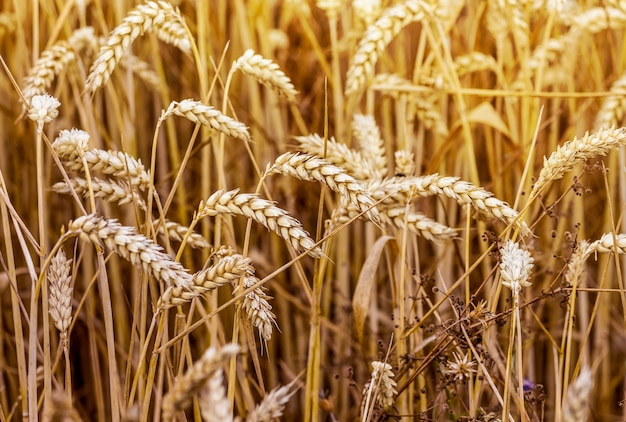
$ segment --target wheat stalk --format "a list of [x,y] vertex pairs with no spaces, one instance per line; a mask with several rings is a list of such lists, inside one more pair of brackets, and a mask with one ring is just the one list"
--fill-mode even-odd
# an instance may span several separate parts
[[213,265],[206,269],[198,272],[191,277],[191,282],[187,285],[172,285],[167,288],[158,300],[157,308],[163,310],[176,306],[185,304],[206,293],[247,275],[254,273],[250,258],[246,258],[238,254],[233,254],[219,257]]
[[232,73],[236,70],[240,70],[245,74],[252,76],[260,83],[268,87],[281,96],[292,102],[296,101],[297,92],[291,81],[276,63],[256,53],[249,48],[233,65]]
[[340,194],[351,204],[364,213],[369,220],[378,223],[380,220],[377,209],[375,207],[375,202],[368,191],[355,179],[346,173],[346,171],[318,157],[306,154],[290,153],[285,153],[276,159],[274,163],[268,166],[266,174],[282,174],[291,176],[306,181],[316,181],[324,184],[331,190]]
[[173,386],[163,399],[162,410],[162,416],[164,420],[170,420],[174,417],[176,412],[182,410],[190,404],[192,398],[206,383],[213,373],[221,365],[239,352],[240,348],[237,344],[229,343],[218,349],[210,347],[198,361],[181,377],[175,381]]
[[380,18],[367,28],[364,36],[361,40],[353,57],[347,74],[346,87],[346,96],[362,91],[373,72],[379,57],[388,44],[408,25],[413,22],[419,21],[433,14],[433,8],[427,3],[420,0],[408,0],[384,10]]
[[135,39],[147,32],[154,31],[161,40],[174,45],[186,53],[191,53],[191,44],[187,36],[186,30],[182,24],[182,18],[172,5],[164,1],[147,1],[146,3],[139,5],[128,14],[123,20],[109,35],[105,43],[101,48],[91,68],[85,84],[86,93],[92,93],[106,83],[116,66]]
[[201,124],[209,128],[225,134],[232,137],[246,141],[250,140],[249,132],[244,124],[229,117],[212,107],[191,99],[186,99],[179,102],[173,101],[168,107],[161,118],[164,119],[173,114],[184,117],[193,122]]
[[298,251],[306,251],[313,257],[317,258],[321,256],[321,250],[315,246],[315,242],[303,228],[301,223],[296,219],[292,217],[284,210],[276,206],[275,202],[262,199],[256,194],[240,194],[238,189],[229,191],[219,190],[210,196],[206,201],[202,201],[199,205],[197,219],[209,216],[215,216],[219,214],[242,215],[261,224],[287,241]]
[[626,128],[603,128],[592,134],[587,133],[581,138],[575,138],[559,147],[556,151],[552,153],[548,159],[544,158],[544,163],[537,180],[534,184],[530,196],[531,199],[535,197],[551,182],[561,178],[576,165],[581,163],[593,157],[605,155],[612,150],[626,143]]
[[99,246],[105,245],[110,249],[129,261],[135,266],[140,267],[147,273],[168,286],[175,286],[181,289],[188,289],[193,286],[193,278],[179,262],[173,261],[171,257],[163,252],[162,247],[143,235],[139,234],[134,227],[121,225],[117,220],[101,217],[94,214],[90,214],[71,221],[68,226],[68,235],[76,235]]
[[316,134],[312,134],[307,136],[297,136],[294,138],[298,141],[300,149],[308,154],[322,157],[330,163],[342,168],[350,175],[359,180],[365,180],[371,178],[375,175],[375,168],[363,157],[361,153],[350,148],[346,145],[337,141],[333,138],[325,139]]

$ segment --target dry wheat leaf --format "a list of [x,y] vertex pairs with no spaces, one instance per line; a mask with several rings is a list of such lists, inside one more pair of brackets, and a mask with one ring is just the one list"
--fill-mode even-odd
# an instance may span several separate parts
[[[499,131],[510,139],[511,137],[508,127],[494,108],[493,105],[488,102],[483,102],[468,112],[466,117],[467,117],[468,122],[488,125]],[[461,125],[460,119],[454,125],[451,131],[451,133],[457,130]]]
[[367,258],[364,263],[356,285],[352,302],[356,329],[359,340],[362,339],[365,321],[370,303],[371,294],[376,281],[376,273],[382,253],[387,242],[395,238],[391,236],[383,236],[375,242]]

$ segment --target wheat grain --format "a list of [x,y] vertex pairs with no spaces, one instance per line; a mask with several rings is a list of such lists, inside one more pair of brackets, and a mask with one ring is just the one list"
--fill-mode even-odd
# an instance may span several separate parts
[[225,134],[232,137],[246,141],[250,141],[250,136],[246,126],[230,117],[226,116],[216,109],[201,102],[190,99],[186,99],[179,102],[173,101],[168,107],[161,118],[164,119],[173,114],[184,117],[193,122],[201,124],[209,128]]
[[175,286],[182,289],[189,289],[193,284],[193,278],[181,264],[172,260],[170,256],[166,254],[160,246],[144,236],[138,233],[134,227],[124,226],[114,219],[109,219],[92,214],[72,220],[68,226],[68,235],[76,235],[99,246],[105,245],[110,249],[129,261],[135,266],[140,267],[147,273],[168,286]]
[[454,61],[454,67],[455,73],[459,76],[474,72],[485,70],[490,70],[495,71],[498,67],[496,61],[492,56],[484,54],[480,52],[475,51],[468,54],[456,57]]
[[291,176],[306,181],[316,181],[322,183],[332,190],[343,196],[348,202],[357,207],[371,221],[378,223],[380,220],[377,209],[375,207],[375,202],[368,191],[358,181],[348,174],[342,169],[318,157],[306,154],[290,153],[285,153],[276,159],[274,163],[268,166],[267,174],[282,174]]
[[589,405],[590,399],[590,394],[593,386],[592,371],[588,368],[583,368],[574,382],[569,386],[563,405],[563,422],[579,422],[588,420]]
[[592,134],[587,133],[581,138],[575,138],[559,147],[556,151],[552,153],[548,159],[544,158],[544,163],[537,180],[533,186],[530,196],[531,199],[537,195],[551,182],[561,178],[576,165],[581,163],[593,157],[605,155],[612,150],[626,143],[626,128],[604,128]]
[[596,130],[604,128],[610,128],[615,126],[620,127],[622,125],[626,108],[626,73],[623,73],[611,86],[610,91],[613,95],[606,97],[603,102],[601,108],[596,117],[594,126]]
[[307,136],[297,136],[294,138],[298,141],[300,149],[308,154],[322,157],[330,163],[342,168],[350,175],[359,180],[365,180],[371,178],[375,175],[375,171],[371,164],[365,160],[361,153],[350,148],[346,145],[337,141],[333,138],[325,139],[316,134],[312,134]]
[[208,379],[219,366],[237,354],[240,349],[237,344],[229,343],[218,349],[210,347],[198,361],[181,377],[175,381],[171,389],[163,399],[162,410],[162,416],[164,420],[170,420],[174,417],[176,412],[182,410],[190,404],[192,398],[205,384]]
[[274,421],[281,417],[285,407],[297,390],[294,386],[298,379],[294,379],[290,384],[273,389],[256,407],[253,411],[251,411],[246,420],[248,422],[267,422]]
[[[264,344],[271,340],[273,329],[277,324],[275,319],[276,315],[271,311],[272,307],[269,302],[271,298],[265,291],[263,286],[255,289],[244,296],[243,300],[242,307],[253,326],[257,328],[261,339]],[[238,286],[234,292],[237,296],[243,290],[247,289],[259,282],[259,279],[253,275],[250,274],[243,278],[243,283]]]
[[135,39],[147,32],[154,31],[159,38],[166,42],[174,45],[186,53],[190,53],[191,45],[184,27],[181,23],[182,18],[172,5],[164,1],[147,1],[146,3],[139,5],[129,13],[117,27],[110,33],[105,43],[101,48],[91,68],[85,84],[85,91],[90,94],[104,85],[120,60]]
[[239,70],[248,75],[252,76],[260,83],[268,87],[281,96],[292,102],[296,101],[297,92],[289,77],[283,72],[277,64],[269,60],[249,49],[233,64],[233,71]]
[[160,297],[157,304],[157,308],[163,310],[188,303],[194,299],[226,284],[229,284],[238,279],[254,272],[250,259],[238,254],[233,254],[218,258],[212,266],[193,275],[190,284],[184,285],[173,285],[168,287]]
[[276,206],[274,202],[263,199],[255,194],[240,194],[238,189],[229,191],[220,190],[211,195],[207,200],[200,203],[198,210],[198,218],[209,216],[215,216],[219,214],[242,215],[261,224],[287,241],[298,251],[306,251],[313,257],[321,257],[321,251],[303,228],[301,223],[296,219],[292,217],[284,210]]
[[419,0],[408,0],[384,10],[380,18],[367,28],[364,36],[361,40],[353,57],[347,74],[346,87],[346,96],[362,91],[373,72],[379,57],[388,44],[410,23],[419,21],[433,14],[432,7],[426,2]]
[[61,248],[52,259],[47,274],[47,278],[50,286],[49,291],[49,312],[56,327],[59,331],[63,342],[67,341],[67,332],[71,323],[72,317],[72,308],[71,301],[73,288],[71,286],[71,278],[70,273],[72,261],[66,258],[65,254]]
[[[93,176],[90,181],[93,193],[96,198],[100,198],[108,202],[112,202],[121,205],[129,203],[136,205],[142,210],[146,210],[146,204],[142,197],[136,192],[132,190],[129,184],[123,181],[117,181],[109,179],[101,179]],[[70,179],[70,186],[65,182],[59,182],[53,185],[50,189],[56,192],[68,194],[73,190],[78,194],[86,198],[90,195],[89,184],[86,179],[79,177],[74,177]]]
[[384,142],[381,136],[380,131],[373,116],[368,115],[357,114],[353,116],[352,127],[353,134],[359,144],[361,151],[363,157],[371,169],[369,178],[381,178],[385,176],[387,172],[387,163]]
[[233,416],[227,396],[223,385],[224,373],[223,369],[218,369],[209,377],[199,393],[199,398],[198,402],[203,422],[233,422]]

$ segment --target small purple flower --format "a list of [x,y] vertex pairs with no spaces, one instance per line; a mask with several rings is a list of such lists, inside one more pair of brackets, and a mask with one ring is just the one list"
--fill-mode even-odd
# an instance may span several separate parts
[[524,378],[523,383],[523,391],[526,392],[532,391],[535,387],[535,382],[527,378]]

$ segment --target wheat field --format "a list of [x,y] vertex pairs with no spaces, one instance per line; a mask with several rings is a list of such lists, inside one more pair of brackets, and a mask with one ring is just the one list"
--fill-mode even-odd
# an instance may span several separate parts
[[384,0],[135,0],[9,1],[0,2],[0,120],[0,421],[475,421],[626,421],[626,231],[622,225],[626,192],[626,2],[571,0]]

